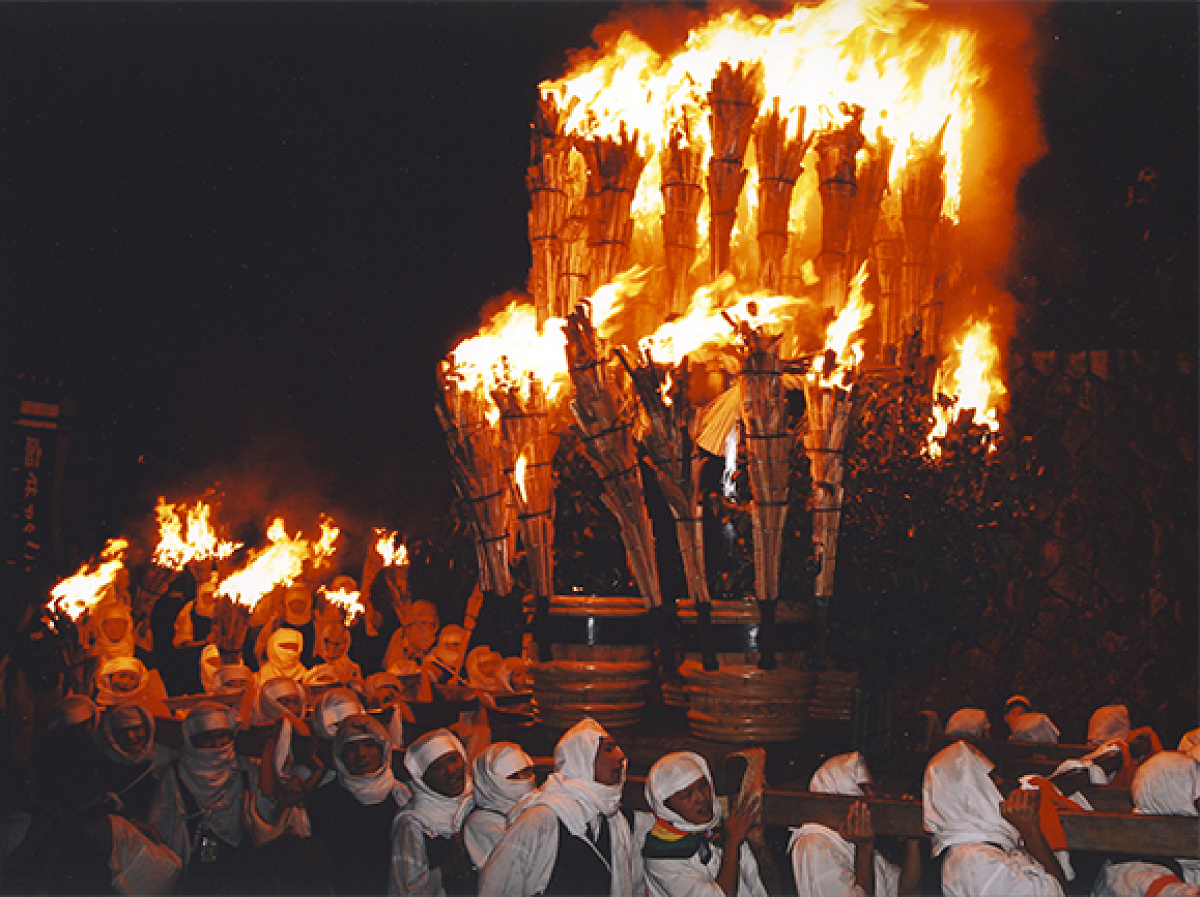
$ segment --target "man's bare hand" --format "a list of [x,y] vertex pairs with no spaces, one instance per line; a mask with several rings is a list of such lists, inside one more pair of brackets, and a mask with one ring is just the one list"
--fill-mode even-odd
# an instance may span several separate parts
[[1018,830],[1028,842],[1030,832],[1035,831],[1040,832],[1038,817],[1041,798],[1041,794],[1039,790],[1018,789],[1013,791],[1007,799],[1001,801],[999,805],[1001,816]]
[[848,841],[856,845],[873,845],[874,835],[869,805],[864,801],[857,801],[851,805],[845,819],[839,829],[839,834]]

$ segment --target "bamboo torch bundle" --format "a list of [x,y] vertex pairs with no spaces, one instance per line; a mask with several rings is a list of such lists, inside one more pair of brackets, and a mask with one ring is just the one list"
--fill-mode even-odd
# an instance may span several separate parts
[[664,203],[662,222],[665,260],[670,290],[670,312],[679,316],[686,312],[690,297],[687,287],[687,278],[695,259],[698,237],[698,216],[705,192],[700,184],[702,148],[693,141],[686,117],[681,126],[677,125],[672,128],[667,146],[662,153],[662,182],[661,191]]
[[758,237],[760,259],[759,282],[762,288],[774,293],[782,293],[783,261],[788,246],[791,199],[796,180],[803,171],[802,162],[812,138],[804,139],[805,107],[798,107],[797,137],[789,139],[790,121],[779,116],[779,99],[775,98],[773,109],[758,121],[755,132],[759,182]]
[[881,344],[883,348],[883,361],[887,364],[895,364],[902,336],[901,323],[901,286],[904,251],[904,237],[898,217],[886,211],[877,219],[875,239],[871,251],[880,288],[880,304]]
[[778,350],[779,339],[740,324],[738,330],[746,350],[742,371],[743,388],[741,417],[747,452],[747,463],[754,501],[751,508],[754,545],[756,590],[760,610],[761,628],[759,668],[774,669],[774,611],[779,592],[779,576],[784,525],[788,511],[789,456],[795,436],[787,426],[787,402]]
[[[500,444],[504,469],[516,506],[518,525],[527,556],[539,627],[544,625],[553,591],[553,525],[554,503],[552,464],[555,446],[549,425],[546,394],[539,379],[531,376],[526,396],[517,385],[493,390],[492,397],[500,412]],[[538,638],[543,660],[549,660],[549,645],[546,639]]]
[[848,280],[846,272],[846,253],[850,226],[858,184],[856,176],[856,155],[864,143],[861,127],[864,110],[860,106],[842,103],[838,110],[850,120],[840,127],[829,126],[815,137],[814,148],[818,156],[817,168],[822,209],[822,248],[820,258],[820,272],[823,280],[824,300],[827,307],[839,312],[845,303]]
[[674,370],[669,402],[661,376],[647,352],[636,368],[629,371],[644,413],[644,433],[641,443],[649,458],[666,501],[676,521],[676,529],[689,595],[698,614],[704,669],[714,670],[718,667],[711,641],[711,599],[707,584],[700,496],[701,458],[692,434],[696,428],[698,415],[690,400],[690,372],[687,358]]
[[730,243],[739,199],[746,175],[743,163],[762,98],[762,64],[748,65],[741,61],[735,70],[723,61],[714,79],[708,96],[712,142],[712,151],[707,182],[710,205],[711,274],[714,279],[729,267]]
[[535,302],[538,329],[542,327],[548,317],[558,311],[557,295],[560,234],[566,219],[569,201],[564,186],[569,177],[570,140],[560,133],[557,108],[552,100],[543,98],[539,101],[537,117],[531,136],[531,162],[527,169],[526,180],[531,202],[528,223],[533,265],[529,285]]
[[591,292],[612,281],[617,274],[629,267],[632,227],[631,210],[635,191],[646,162],[636,148],[637,132],[630,139],[622,125],[619,139],[591,138],[578,142],[577,147],[587,161],[588,177],[588,243],[591,254]]
[[867,260],[874,242],[883,197],[888,187],[888,177],[894,142],[888,139],[879,129],[876,135],[876,140],[865,144],[866,158],[858,167],[856,174],[857,194],[854,201],[849,232],[845,273],[848,278],[852,278]]
[[612,380],[604,361],[598,355],[595,331],[585,310],[576,310],[566,318],[567,354],[575,395],[572,408],[583,447],[604,488],[603,501],[618,521],[630,568],[648,607],[655,608],[662,604],[652,529],[645,503],[639,465],[632,433],[630,404]]
[[571,191],[567,212],[559,242],[558,286],[557,291],[558,306],[554,316],[564,317],[591,294],[589,287],[591,276],[591,257],[588,246],[588,207],[585,188]]
[[940,220],[945,191],[944,177],[945,156],[942,150],[942,143],[949,117],[934,138],[927,142],[914,142],[900,177],[899,192],[905,250],[902,284],[902,298],[905,330],[909,333],[920,332],[919,314],[927,288],[930,246],[934,231]]
[[442,388],[436,408],[452,459],[451,469],[456,489],[466,508],[476,532],[476,546],[481,589],[506,596],[513,590],[510,569],[509,494],[495,434],[487,419],[487,400],[481,390],[461,391],[444,366],[441,377]]

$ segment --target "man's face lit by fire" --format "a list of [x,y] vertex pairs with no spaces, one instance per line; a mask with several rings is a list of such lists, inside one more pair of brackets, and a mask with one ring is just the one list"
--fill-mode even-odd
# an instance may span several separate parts
[[383,766],[383,747],[373,739],[361,739],[345,744],[342,753],[342,761],[350,775],[369,775],[378,771]]
[[349,632],[343,627],[331,627],[323,634],[320,654],[328,662],[332,662],[345,656],[348,650],[350,642]]
[[597,783],[605,785],[620,785],[626,759],[622,750],[611,737],[604,736],[599,743],[594,763],[594,778]]
[[119,749],[130,755],[137,755],[145,748],[149,740],[149,729],[146,724],[142,723],[131,726],[113,729],[113,739]]
[[111,674],[110,681],[113,690],[122,693],[128,693],[136,690],[140,680],[139,676],[134,671],[121,670]]
[[702,776],[664,801],[666,805],[690,824],[701,825],[708,823],[713,818],[713,800],[712,789],[706,777]]
[[456,797],[463,793],[465,786],[465,763],[461,754],[456,751],[449,751],[436,759],[428,766],[422,778],[431,789],[447,797]]

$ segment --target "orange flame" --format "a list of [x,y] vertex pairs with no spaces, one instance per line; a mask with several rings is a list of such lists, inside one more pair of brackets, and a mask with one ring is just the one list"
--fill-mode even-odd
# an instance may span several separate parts
[[468,392],[480,389],[490,404],[490,393],[501,385],[527,386],[529,376],[537,377],[547,389],[548,398],[553,398],[566,382],[567,366],[565,351],[566,339],[562,329],[563,320],[550,318],[540,334],[537,329],[535,310],[531,304],[515,299],[486,323],[477,334],[463,341],[449,354],[448,361],[461,391]]
[[848,375],[861,364],[864,355],[862,339],[853,339],[861,331],[874,307],[863,297],[863,287],[867,278],[865,264],[851,282],[847,304],[827,329],[825,344],[826,359],[832,359],[833,364],[815,364],[808,374],[810,380],[822,386],[835,386],[847,391],[853,386],[847,380]]
[[993,339],[991,324],[986,321],[968,322],[967,336],[955,345],[955,350],[943,363],[937,372],[934,394],[948,396],[952,401],[950,405],[934,404],[934,427],[928,438],[928,448],[932,457],[941,457],[940,441],[946,438],[951,427],[963,413],[969,412],[974,425],[987,428],[992,434],[1000,430],[999,411],[1000,400],[1007,392],[1000,376],[1000,352]]
[[514,467],[513,477],[520,495],[521,504],[524,504],[528,502],[525,483],[525,475],[527,463],[526,455],[522,452],[516,461]]
[[108,540],[96,564],[84,563],[75,574],[60,581],[51,592],[50,609],[67,616],[73,621],[77,621],[108,594],[118,574],[124,568],[124,555],[130,543],[123,537]]
[[216,593],[217,597],[229,597],[236,603],[253,610],[264,595],[279,585],[287,587],[302,575],[304,562],[312,556],[310,543],[297,534],[294,538],[288,535],[282,518],[275,518],[267,531],[269,545],[253,554],[246,566],[227,577],[218,587]]
[[402,566],[408,564],[408,552],[405,543],[395,544],[396,532],[377,527],[374,532],[378,538],[373,548],[383,561],[383,566]]
[[321,587],[318,591],[326,601],[342,610],[345,625],[350,626],[361,615],[365,613],[365,608],[360,599],[361,593],[356,590],[352,591],[341,589],[332,591]]
[[324,566],[336,551],[336,543],[340,533],[340,529],[335,523],[333,519],[327,515],[322,514],[319,521],[320,535],[317,541],[312,546],[312,556],[316,567]]
[[[219,540],[209,521],[211,507],[201,500],[190,507],[185,504],[167,504],[161,495],[155,508],[159,531],[159,542],[153,554],[153,561],[156,565],[170,569],[180,570],[189,562],[213,558],[225,559],[242,547],[242,543]],[[180,515],[186,515],[186,521]]]

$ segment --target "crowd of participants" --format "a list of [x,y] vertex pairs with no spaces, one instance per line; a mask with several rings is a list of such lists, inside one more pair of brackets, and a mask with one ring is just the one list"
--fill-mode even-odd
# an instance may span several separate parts
[[[854,801],[837,829],[811,823],[793,829],[781,856],[765,835],[753,795],[723,810],[706,759],[695,752],[669,752],[648,769],[644,811],[623,806],[628,762],[617,740],[590,718],[567,730],[554,749],[552,768],[540,768],[518,743],[492,742],[484,712],[464,713],[450,726],[421,733],[407,707],[405,679],[387,671],[389,652],[420,669],[436,644],[437,626],[413,639],[403,632],[409,607],[371,609],[372,651],[350,660],[348,631],[327,625],[298,599],[246,636],[250,658],[209,650],[201,591],[172,613],[172,650],[195,652],[197,691],[210,697],[173,716],[163,677],[140,661],[119,610],[98,609],[91,694],[41,690],[55,698],[43,714],[6,681],[7,711],[31,705],[35,722],[24,752],[9,719],[0,808],[0,890],[25,894],[182,894],[611,895],[625,897],[752,897],[783,892],[815,897],[936,893],[951,895],[1200,895],[1200,862],[1147,856],[1109,856],[1083,880],[1045,822],[1044,806],[1065,799],[1087,808],[1082,792],[1056,786],[1071,774],[1094,786],[1127,787],[1137,812],[1195,817],[1200,796],[1200,734],[1188,733],[1175,751],[1163,751],[1153,733],[1132,730],[1124,706],[1101,707],[1088,729],[1093,752],[1065,762],[1049,783],[1023,781],[1005,796],[993,765],[975,745],[991,733],[986,713],[968,708],[951,715],[943,730],[952,740],[928,762],[921,791],[926,838],[890,839],[875,834],[867,800]],[[870,799],[877,787],[861,753],[831,756],[814,772],[810,791]],[[1005,725],[1014,740],[1056,741],[1058,728],[1018,695],[1006,706]],[[320,645],[312,662],[303,653],[310,625]]]

